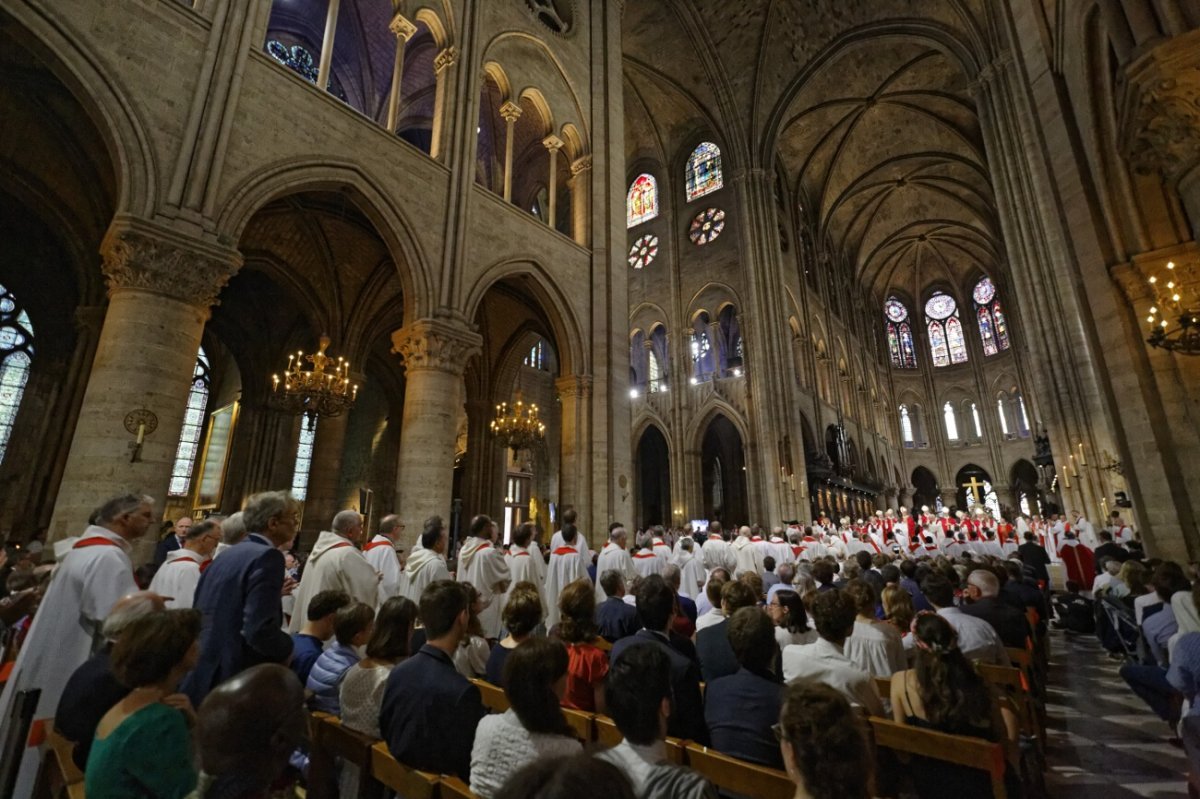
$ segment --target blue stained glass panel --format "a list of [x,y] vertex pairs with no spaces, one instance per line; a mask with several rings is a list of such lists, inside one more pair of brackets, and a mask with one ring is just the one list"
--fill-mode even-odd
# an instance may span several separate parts
[[928,328],[932,361],[935,367],[944,367],[950,365],[950,358],[946,340],[945,330],[940,322],[930,322]]
[[910,325],[906,322],[899,325],[899,334],[902,358],[904,368],[917,368],[914,343]]
[[990,312],[985,306],[978,309],[978,319],[980,334],[983,345],[984,355],[989,356],[997,354],[998,350],[993,328],[993,320]]
[[723,179],[720,149],[713,142],[703,142],[694,149],[687,162],[685,180],[686,198],[689,202],[723,188]]

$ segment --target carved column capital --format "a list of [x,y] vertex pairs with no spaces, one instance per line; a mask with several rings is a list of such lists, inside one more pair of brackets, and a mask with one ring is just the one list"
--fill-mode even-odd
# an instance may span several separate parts
[[585,155],[574,160],[570,166],[570,171],[573,176],[577,176],[582,173],[592,170],[592,155]]
[[542,143],[549,152],[554,153],[563,148],[565,144],[561,139],[553,134],[550,134],[543,139]]
[[499,109],[500,116],[507,122],[514,123],[519,119],[522,114],[522,108],[517,104],[507,100]]
[[1200,29],[1165,41],[1128,64],[1122,73],[1118,100],[1121,148],[1134,170],[1142,174],[1160,172],[1173,183],[1200,163]]
[[588,398],[592,392],[593,378],[589,375],[570,375],[556,379],[555,386],[560,396],[567,397]]
[[390,21],[389,26],[389,30],[398,38],[407,43],[417,33],[417,26],[401,14],[397,12]]
[[458,60],[459,52],[456,47],[450,46],[439,52],[434,61],[435,74],[439,74],[455,64]]
[[160,294],[206,309],[217,304],[217,296],[230,278],[241,267],[242,257],[237,250],[208,243],[156,224],[129,217],[115,219],[101,244],[102,266],[110,296],[124,289],[138,289]]
[[460,376],[464,373],[468,360],[481,352],[482,339],[480,335],[461,325],[439,319],[420,319],[392,333],[392,352],[400,355],[407,373],[422,370],[437,370]]

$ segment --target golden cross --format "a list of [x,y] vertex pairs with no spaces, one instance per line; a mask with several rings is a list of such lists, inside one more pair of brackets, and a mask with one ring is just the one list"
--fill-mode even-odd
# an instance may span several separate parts
[[975,476],[972,476],[970,480],[962,485],[963,488],[970,490],[974,497],[975,504],[981,503],[979,489],[985,486],[985,483],[978,481]]

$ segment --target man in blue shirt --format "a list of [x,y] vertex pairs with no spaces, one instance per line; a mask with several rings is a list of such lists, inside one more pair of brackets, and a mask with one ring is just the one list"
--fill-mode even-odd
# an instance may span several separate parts
[[409,767],[428,772],[456,775],[465,781],[469,780],[471,752],[478,723],[487,712],[482,703],[480,690],[456,670],[452,657],[467,632],[469,617],[469,595],[464,584],[441,579],[428,585],[421,594],[419,611],[428,641],[415,654],[393,669],[385,686],[380,716],[380,730],[393,757]]
[[595,617],[599,634],[606,640],[613,644],[620,639],[634,634],[640,627],[636,608],[624,601],[626,587],[621,573],[614,569],[607,569],[600,577],[600,585],[607,595],[607,599],[596,607]]
[[337,611],[350,604],[351,598],[343,591],[331,590],[320,592],[314,595],[308,606],[306,616],[307,621],[298,632],[292,635],[293,645],[293,654],[290,667],[300,680],[302,685],[306,685],[308,677],[314,663],[322,652],[325,644],[334,635],[334,622]]

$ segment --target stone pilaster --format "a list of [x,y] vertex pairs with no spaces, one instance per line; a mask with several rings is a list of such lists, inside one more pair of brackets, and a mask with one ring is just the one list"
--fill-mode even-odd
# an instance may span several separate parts
[[463,376],[468,360],[480,353],[482,338],[464,324],[436,318],[418,320],[392,333],[393,352],[399,355],[405,368],[406,382],[395,510],[409,520],[405,546],[410,546],[426,518],[437,514],[449,523],[458,417],[462,401]]
[[[555,385],[558,392],[562,416],[560,477],[558,502],[561,509],[575,507],[580,516],[580,529],[593,541],[592,531],[597,521],[588,517],[592,507],[590,492],[590,473],[588,432],[592,390],[592,378],[586,375],[570,375],[556,380]],[[627,484],[623,489],[618,486],[619,494],[632,494],[632,484]]]
[[[121,217],[115,219],[102,244],[103,268],[109,291],[108,304],[50,528],[51,541],[80,532],[92,511],[108,497],[135,490],[153,496],[162,509],[203,328],[220,290],[242,263],[236,250],[217,246],[138,219]],[[136,435],[126,429],[126,415],[144,409],[153,414],[157,424],[148,426],[136,461],[131,461]]]

